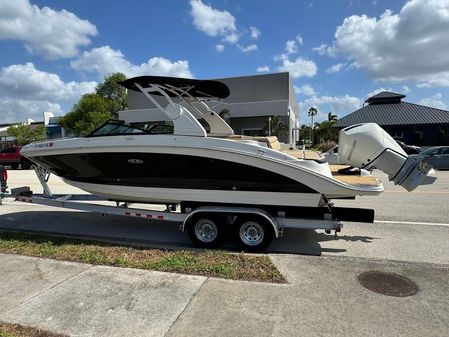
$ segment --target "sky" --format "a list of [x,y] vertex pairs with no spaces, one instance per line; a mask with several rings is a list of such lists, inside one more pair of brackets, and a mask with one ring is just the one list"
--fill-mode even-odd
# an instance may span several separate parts
[[51,111],[58,115],[68,112],[83,94],[94,91],[95,87],[108,73],[121,72],[128,76],[155,75],[207,79],[289,71],[291,76],[299,104],[301,123],[308,123],[307,111],[312,106],[318,109],[318,120],[324,120],[330,111],[340,118],[362,106],[365,99],[378,92],[386,90],[407,95],[406,101],[449,110],[449,0],[271,0],[172,0],[168,1],[118,0],[113,1],[99,0],[0,0],[0,123],[26,121],[27,117],[42,121],[42,111]]

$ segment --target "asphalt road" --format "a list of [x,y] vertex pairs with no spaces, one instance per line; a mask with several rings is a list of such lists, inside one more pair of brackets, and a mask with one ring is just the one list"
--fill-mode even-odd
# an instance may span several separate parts
[[[274,241],[270,248],[270,253],[289,253],[315,255],[330,255],[417,262],[449,264],[449,218],[446,214],[449,210],[449,171],[436,172],[438,179],[433,185],[423,186],[410,193],[388,182],[386,176],[380,173],[377,175],[384,181],[385,191],[382,195],[375,197],[360,197],[355,200],[336,201],[337,206],[374,208],[376,212],[376,224],[357,223],[345,223],[342,233],[335,239],[333,235],[326,235],[320,231],[300,230],[288,230],[282,238]],[[50,232],[76,236],[86,236],[114,241],[124,241],[158,247],[192,247],[186,234],[179,231],[176,224],[159,221],[147,222],[143,220],[112,216],[103,217],[97,214],[19,203],[8,199],[0,209],[0,228]],[[37,193],[41,193],[42,189],[33,171],[9,171],[9,184],[10,188],[28,185]],[[52,176],[49,183],[55,193],[84,193],[65,184],[59,178]],[[236,249],[231,243],[227,243],[225,249]]]

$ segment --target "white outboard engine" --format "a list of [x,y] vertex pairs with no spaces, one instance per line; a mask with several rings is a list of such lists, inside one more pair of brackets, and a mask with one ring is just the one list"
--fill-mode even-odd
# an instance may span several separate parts
[[350,126],[341,130],[339,136],[339,146],[338,155],[341,163],[368,170],[376,168],[388,174],[389,180],[403,187],[408,191],[412,191],[418,186],[422,184],[431,184],[435,181],[436,177],[431,177],[427,175],[433,172],[432,166],[422,160],[420,156],[409,157],[394,139],[378,125],[374,123],[364,123]]

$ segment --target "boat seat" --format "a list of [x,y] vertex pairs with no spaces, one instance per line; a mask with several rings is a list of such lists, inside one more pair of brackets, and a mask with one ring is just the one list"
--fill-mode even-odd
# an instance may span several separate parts
[[294,147],[286,146],[282,146],[277,137],[275,136],[265,136],[267,137],[259,136],[255,136],[233,135],[229,135],[222,138],[238,140],[252,140],[265,143],[268,148],[284,153],[298,159],[311,160],[321,162],[325,161],[325,157],[318,152],[309,150],[300,150]]

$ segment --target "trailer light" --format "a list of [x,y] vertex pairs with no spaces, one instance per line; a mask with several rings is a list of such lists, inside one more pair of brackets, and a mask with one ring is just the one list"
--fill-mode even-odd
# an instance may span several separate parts
[[141,213],[136,213],[135,216],[137,217],[141,217]]
[[163,220],[164,218],[164,216],[160,215],[158,215],[157,218]]
[[132,214],[129,212],[125,212],[126,217],[127,216],[130,216]]
[[152,215],[151,214],[147,214],[146,217],[151,219],[152,217]]

